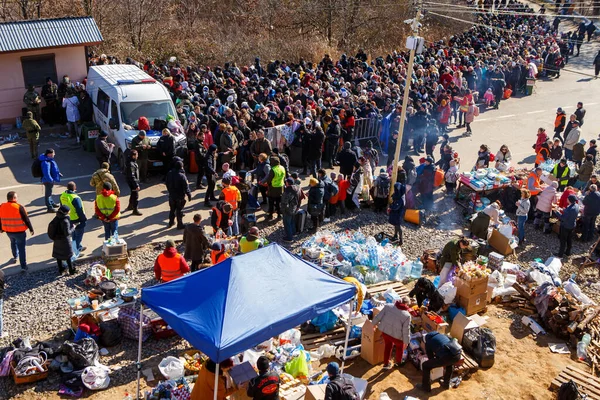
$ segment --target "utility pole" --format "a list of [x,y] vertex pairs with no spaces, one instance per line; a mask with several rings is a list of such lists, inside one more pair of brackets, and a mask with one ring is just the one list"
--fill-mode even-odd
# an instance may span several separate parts
[[[415,19],[404,21],[411,25],[413,36],[407,38],[407,46],[410,50],[408,65],[405,81],[400,124],[394,158],[391,185],[388,202],[391,203],[395,184],[397,180],[397,175],[398,171],[400,154],[407,109],[412,77],[415,54],[419,47],[422,51],[423,40],[417,36],[421,25],[419,22],[421,15],[422,0],[418,0]],[[393,131],[389,133],[393,135]]]

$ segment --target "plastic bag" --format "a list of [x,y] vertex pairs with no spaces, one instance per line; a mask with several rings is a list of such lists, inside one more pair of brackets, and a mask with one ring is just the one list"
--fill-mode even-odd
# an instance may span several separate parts
[[451,283],[453,282],[447,282],[441,286],[438,290],[438,292],[444,299],[444,303],[446,304],[452,304],[456,296],[457,290],[457,288]]
[[101,366],[92,366],[85,368],[81,376],[82,381],[85,387],[91,390],[99,390],[106,389],[110,383],[109,370],[108,368]]
[[100,336],[99,341],[100,345],[104,347],[112,347],[117,345],[121,343],[122,337],[121,330],[120,326],[117,321],[112,320],[112,321],[101,322],[99,326],[102,333]]
[[168,356],[162,360],[158,366],[158,368],[161,373],[166,379],[170,379],[175,380],[180,378],[184,376],[184,362],[180,359],[172,356]]
[[563,283],[563,288],[569,293],[575,297],[580,302],[585,305],[595,305],[596,303],[590,299],[587,295],[584,294],[576,283],[569,279]]
[[77,342],[65,341],[60,350],[63,354],[67,355],[68,359],[73,365],[76,370],[80,370],[90,366],[95,365],[98,360],[98,346],[94,340],[90,338],[84,338]]
[[317,349],[310,351],[309,354],[311,358],[311,361],[319,361],[320,359],[333,357],[335,354],[335,350],[336,350],[335,346],[329,344],[325,344],[323,345],[322,345]]
[[511,224],[502,224],[498,227],[498,231],[507,238],[509,239],[513,237],[513,228]]
[[295,329],[291,329],[279,335],[279,339],[280,345],[283,345],[289,343],[295,346],[299,345],[300,343],[301,334],[299,330]]
[[309,375],[309,370],[308,363],[306,359],[305,351],[300,351],[300,354],[285,364],[285,371],[293,376],[298,379],[307,378]]
[[[122,336],[129,339],[138,340],[139,338],[139,325],[140,315],[138,310],[130,307],[123,307],[119,309],[118,322],[122,329]],[[150,323],[150,319],[145,314],[142,319],[143,326],[142,329],[142,342],[144,342],[152,335],[152,328]]]

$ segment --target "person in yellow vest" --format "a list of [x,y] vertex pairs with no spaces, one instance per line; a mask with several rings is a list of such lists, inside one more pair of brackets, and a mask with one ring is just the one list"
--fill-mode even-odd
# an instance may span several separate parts
[[552,174],[557,180],[559,184],[559,191],[563,191],[568,184],[570,177],[570,169],[567,164],[567,160],[563,158],[558,164],[556,164],[552,172]]
[[80,252],[85,251],[86,247],[82,246],[82,240],[84,233],[87,219],[81,198],[76,193],[76,186],[75,182],[71,181],[67,185],[67,190],[61,194],[60,199],[61,205],[66,205],[70,208],[69,217],[71,225],[76,225],[75,229],[72,235],[72,240],[75,245],[76,255],[78,256]]
[[280,161],[278,157],[274,156],[270,160],[271,169],[266,177],[261,182],[262,186],[267,185],[268,189],[267,193],[269,202],[268,211],[266,218],[267,220],[272,219],[274,211],[277,213],[277,219],[282,216],[280,207],[281,199],[283,192],[286,173],[285,169],[280,165]]
[[117,196],[112,189],[112,185],[108,182],[104,182],[102,193],[96,196],[95,207],[95,213],[102,222],[104,226],[105,240],[107,240],[116,233],[118,234],[118,220],[120,217],[120,202]]
[[231,205],[232,209],[231,219],[232,223],[232,233],[235,237],[239,234],[239,230],[238,213],[239,205],[242,199],[241,193],[237,187],[231,184],[233,180],[229,177],[224,177],[222,180],[223,189],[221,190],[220,199]]
[[190,269],[184,257],[178,253],[174,241],[170,239],[166,241],[165,251],[157,257],[154,266],[154,271],[156,280],[162,282],[168,282],[181,277],[185,274],[189,273]]
[[22,271],[24,272],[28,270],[26,259],[26,231],[29,230],[31,236],[34,234],[34,230],[24,207],[17,202],[18,198],[17,193],[10,190],[7,194],[7,202],[0,205],[0,233],[5,232],[10,239],[13,262],[19,259]]
[[264,238],[259,237],[260,233],[258,228],[254,226],[249,229],[247,234],[241,238],[239,243],[240,253],[247,253],[262,247],[268,244],[268,240]]

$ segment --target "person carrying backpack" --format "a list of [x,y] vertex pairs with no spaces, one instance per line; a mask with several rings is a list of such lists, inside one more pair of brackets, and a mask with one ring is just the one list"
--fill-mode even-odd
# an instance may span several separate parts
[[331,205],[329,201],[332,197],[338,194],[339,189],[336,183],[335,184],[329,176],[328,178],[326,171],[323,169],[318,169],[318,179],[323,183],[324,187],[324,196],[323,200],[325,211],[325,217],[322,222],[330,222],[331,210]]
[[326,370],[330,380],[326,387],[325,394],[325,400],[358,400],[359,397],[352,382],[340,374],[340,368],[338,362],[330,362],[327,366]]
[[379,176],[375,179],[374,186],[374,208],[375,212],[381,212],[386,210],[387,200],[389,196],[391,181],[390,177],[383,167],[382,169],[381,167]]

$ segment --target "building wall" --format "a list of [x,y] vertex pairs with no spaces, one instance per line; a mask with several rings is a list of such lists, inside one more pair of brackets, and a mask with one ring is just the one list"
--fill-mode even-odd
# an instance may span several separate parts
[[[69,75],[73,83],[78,81],[81,82],[87,74],[86,55],[84,46],[82,46],[18,52],[5,54],[0,54],[0,122],[15,124],[16,117],[21,116],[21,111],[24,106],[23,97],[26,91],[21,63],[21,57],[50,54],[54,54],[55,58],[56,70],[58,79],[61,79],[63,75]],[[41,95],[41,87],[35,87],[36,91]],[[46,103],[42,101],[42,108]]]

